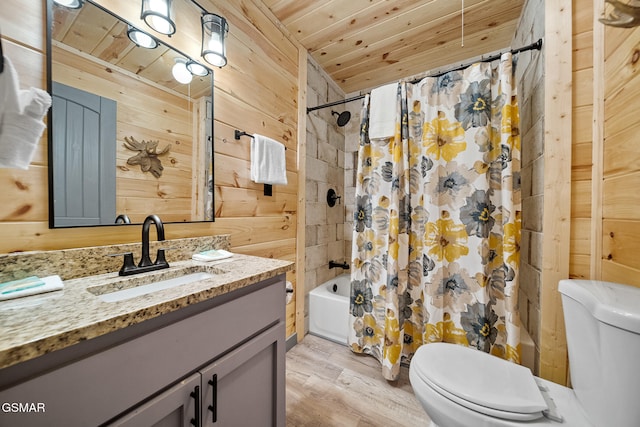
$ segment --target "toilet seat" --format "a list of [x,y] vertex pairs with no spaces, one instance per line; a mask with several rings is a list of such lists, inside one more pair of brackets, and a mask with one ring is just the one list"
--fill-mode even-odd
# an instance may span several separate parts
[[515,421],[529,421],[541,418],[548,407],[529,369],[474,349],[458,345],[445,343],[432,343],[423,346],[415,353],[412,365],[416,367],[416,373],[422,381],[436,392],[462,406],[485,415]]

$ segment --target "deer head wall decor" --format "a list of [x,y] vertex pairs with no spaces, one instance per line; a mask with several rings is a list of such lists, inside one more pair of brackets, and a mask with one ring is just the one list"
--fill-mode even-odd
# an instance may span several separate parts
[[598,19],[600,22],[606,25],[623,28],[631,28],[640,25],[640,1],[636,0],[631,0],[625,3],[617,0],[605,0],[606,2],[613,6],[613,10],[609,12],[609,14],[603,18]]
[[139,142],[133,137],[125,137],[124,147],[133,151],[138,151],[138,154],[128,159],[126,164],[133,165],[140,165],[142,172],[151,172],[154,177],[158,178],[162,175],[163,167],[159,158],[158,157],[169,152],[171,145],[169,143],[166,147],[159,151],[157,149],[159,141],[143,141]]

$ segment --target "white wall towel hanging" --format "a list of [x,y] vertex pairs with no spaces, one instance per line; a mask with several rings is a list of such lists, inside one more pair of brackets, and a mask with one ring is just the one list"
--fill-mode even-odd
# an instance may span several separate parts
[[46,91],[33,87],[26,90],[20,90],[18,75],[8,57],[4,56],[4,69],[0,76],[0,168],[11,168],[28,169],[45,126],[43,119],[51,104],[51,97]]
[[253,182],[275,185],[287,185],[285,147],[282,143],[258,134],[254,134],[251,140],[251,178]]

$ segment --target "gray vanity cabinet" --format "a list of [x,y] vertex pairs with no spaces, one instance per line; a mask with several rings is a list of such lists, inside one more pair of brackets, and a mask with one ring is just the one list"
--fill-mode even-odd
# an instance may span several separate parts
[[278,354],[285,354],[284,341],[279,338],[285,336],[285,325],[281,324],[273,327],[256,338],[228,354],[201,371],[205,391],[203,395],[203,426],[235,426],[239,427],[262,426],[285,426],[285,415],[280,404],[285,401],[285,360]]
[[239,427],[284,426],[284,414],[280,407],[284,399],[284,359],[278,356],[284,351],[282,338],[285,332],[284,324],[278,324],[237,348],[151,400],[141,405],[109,425],[121,427],[135,427],[144,426],[165,427],[212,426]]
[[285,275],[281,274],[235,291],[189,306],[0,371],[0,402],[43,402],[46,406],[46,413],[0,413],[0,426],[51,426],[80,427],[104,425],[133,426],[266,426],[285,427]]
[[200,409],[200,402],[201,378],[200,374],[193,374],[151,400],[143,404],[128,414],[109,425],[123,427],[138,427],[143,426],[166,427],[184,427],[201,425],[195,416]]

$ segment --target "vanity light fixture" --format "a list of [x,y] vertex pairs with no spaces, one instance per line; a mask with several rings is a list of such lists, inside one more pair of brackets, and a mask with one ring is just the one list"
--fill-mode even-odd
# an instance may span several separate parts
[[54,4],[55,3],[61,6],[72,9],[78,9],[82,7],[83,5],[83,0],[54,0]]
[[193,76],[191,72],[186,68],[187,61],[183,58],[178,57],[174,59],[175,63],[172,69],[172,74],[175,79],[180,83],[185,84],[189,84],[192,80]]
[[205,61],[212,65],[220,67],[225,66],[227,62],[226,53],[226,40],[229,28],[226,19],[216,14],[206,13],[201,16],[202,34],[202,49],[201,54]]
[[171,36],[176,30],[175,22],[171,19],[172,0],[142,0],[141,20],[142,18],[148,26],[159,33]]
[[203,77],[208,75],[209,73],[209,69],[196,61],[190,60],[186,62],[186,66],[187,70],[193,75]]
[[127,34],[130,40],[138,46],[144,48],[151,49],[155,49],[158,45],[157,40],[148,34],[128,24]]

